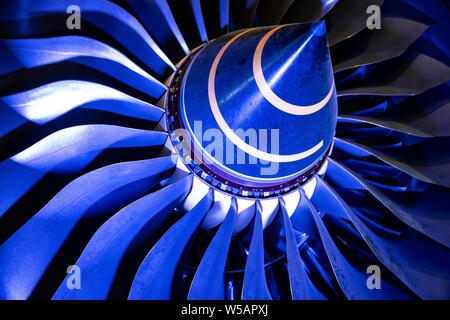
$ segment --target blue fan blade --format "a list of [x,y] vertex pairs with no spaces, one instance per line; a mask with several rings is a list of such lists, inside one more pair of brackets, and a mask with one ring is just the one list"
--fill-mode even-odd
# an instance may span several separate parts
[[340,206],[333,195],[329,193],[329,191],[323,184],[321,179],[318,178],[316,188],[312,197],[311,202],[316,210],[320,212],[333,214],[335,216],[346,219],[347,217],[346,213]]
[[312,237],[316,239],[320,239],[318,231],[314,220],[310,212],[310,207],[311,205],[303,191],[300,194],[300,199],[298,205],[296,209],[290,218],[291,223],[294,228],[299,231],[303,232]]
[[336,59],[333,61],[334,65],[334,73],[351,68],[377,63],[397,57],[404,53],[427,29],[427,25],[411,20],[395,17],[384,17],[381,19],[382,29],[376,32],[368,29],[362,32],[368,37],[363,46],[360,38],[351,38],[333,48]]
[[194,17],[197,27],[197,29],[200,35],[202,42],[206,42],[208,41],[208,37],[204,21],[200,0],[190,0],[190,3]]
[[2,200],[0,204],[0,217],[47,173],[74,174],[80,171],[90,163],[104,150],[108,148],[120,148],[154,146],[163,146],[167,136],[165,133],[134,129],[108,125],[83,125],[64,129],[50,135],[18,154],[0,164],[0,196]]
[[210,39],[215,39],[228,32],[229,22],[229,0],[219,0],[215,1],[203,0],[201,2],[202,11],[206,13],[203,17],[209,40]]
[[230,30],[234,31],[247,28],[252,27],[254,19],[259,2],[259,0],[234,0],[230,2],[230,17],[229,15],[230,23]]
[[[101,0],[77,0],[76,5],[80,7],[82,12],[82,19],[94,25],[111,36],[132,52],[137,57],[151,69],[159,75],[165,77],[170,71],[176,69],[172,63],[136,19],[123,9],[117,5],[109,1]],[[57,1],[49,0],[42,0],[38,1],[27,1],[27,6],[18,8],[13,5],[3,12],[0,13],[0,20],[11,20],[28,19],[36,17],[47,17],[55,14],[66,15],[67,8],[75,3],[70,0],[61,0]]]
[[228,212],[222,224],[204,254],[193,279],[189,292],[188,299],[193,300],[222,300],[226,299],[225,277],[225,271],[227,260],[228,252],[232,236],[237,208],[237,203],[234,197]]
[[283,217],[284,223],[284,227],[286,231],[286,247],[287,265],[289,276],[292,299],[297,300],[322,300],[326,298],[317,289],[311,281],[307,274],[302,260],[300,256],[291,222],[286,211],[284,202],[281,198],[280,203],[280,207]]
[[212,192],[209,192],[198,204],[181,219],[164,234],[151,250],[142,263],[134,279],[128,298],[131,300],[157,300],[170,299],[172,296],[172,287],[174,284],[177,268],[180,264],[190,241],[200,226],[212,203]]
[[412,228],[449,247],[450,247],[450,236],[448,231],[450,227],[450,214],[448,208],[448,193],[444,192],[422,192],[400,193],[396,192],[382,191],[370,185],[355,173],[334,161],[330,159],[329,166],[330,170],[327,175],[332,181],[339,183],[339,182],[352,180],[357,189],[366,189],[381,203],[403,222]]
[[[356,80],[343,86],[338,80],[337,85],[338,96],[371,95],[400,96],[410,96],[417,95],[443,84],[450,80],[450,68],[444,63],[430,56],[423,54],[417,54],[412,61],[403,56],[396,59],[400,61],[391,60],[375,64],[378,71],[364,74],[363,80]],[[363,71],[365,66],[358,68]],[[357,68],[354,72],[358,72]]]
[[315,223],[309,211],[310,209],[308,203],[310,202],[306,200],[306,196],[303,192],[300,195],[300,200],[298,204],[297,208],[291,217],[291,223],[294,228],[299,231],[306,233],[307,235],[316,239],[319,239],[319,234]]
[[437,24],[432,25],[429,30],[424,36],[430,43],[434,45],[436,51],[440,50],[447,59],[443,59],[447,62],[450,55],[450,45],[447,40],[447,31],[449,27],[448,24],[444,26],[444,21],[448,21],[450,19],[446,19],[442,20]]
[[340,116],[341,119],[352,120],[356,123],[364,123],[376,125],[384,128],[418,136],[426,138],[442,136],[450,136],[450,131],[445,121],[450,115],[450,103],[447,102],[446,104],[439,108],[408,123],[407,116],[405,116],[395,119],[382,115],[379,117],[371,117],[351,115],[344,116]]
[[246,264],[244,275],[242,294],[242,300],[270,300],[272,299],[267,286],[265,271],[263,233],[261,211],[261,205],[258,201],[256,204],[256,209],[254,221],[253,233]]
[[310,0],[308,1],[294,1],[288,9],[285,15],[283,16],[282,23],[290,23],[309,22],[313,22],[318,21],[326,15],[340,0]]
[[340,150],[344,151],[344,152],[349,154],[354,158],[360,158],[367,157],[372,155],[368,150],[364,148],[360,148],[356,145],[344,139],[335,136],[334,141],[334,147],[338,148]]
[[221,30],[228,31],[229,25],[229,14],[230,4],[230,0],[221,0],[219,1],[219,5],[220,19],[219,17],[220,28]]
[[65,80],[44,85],[40,87],[23,92],[0,98],[0,102],[25,118],[40,125],[47,123],[55,119],[76,108],[86,108],[106,111],[137,118],[141,118],[156,122],[160,120],[163,114],[163,110],[144,101],[134,98],[114,89],[96,83],[73,80]]
[[379,196],[384,198],[385,204],[390,203],[391,207],[396,207],[398,212],[402,211],[409,213],[419,226],[415,228],[419,231],[423,230],[425,234],[440,242],[450,248],[450,216],[449,205],[450,193],[448,192],[431,191],[409,192],[403,192],[381,191]]
[[[388,109],[380,110],[380,112],[370,112],[370,108],[363,112],[349,113],[349,115],[341,115],[340,120],[349,120],[357,124],[364,123],[368,123],[385,128],[425,138],[436,137],[450,136],[450,129],[446,121],[450,116],[450,104],[447,95],[449,83],[435,88],[420,95],[408,98],[394,105]],[[387,106],[387,100],[384,104]]]
[[350,174],[349,172],[344,169],[343,165],[339,163],[331,158],[327,160],[329,160],[326,177],[328,180],[332,180],[334,182],[338,182],[338,186],[348,189],[366,190],[365,186],[361,180],[356,178],[355,176]]
[[77,36],[60,37],[39,39],[22,39],[0,40],[0,57],[3,59],[9,59],[15,62],[0,66],[0,74],[12,72],[25,68],[35,68],[57,63],[62,62],[71,62],[83,65],[99,71],[130,86],[143,92],[156,99],[158,99],[166,90],[165,86],[116,49],[98,41],[90,38]]
[[394,177],[398,175],[401,171],[387,164],[383,163],[376,163],[368,162],[363,160],[355,159],[344,160],[345,165],[351,168],[355,168],[357,172],[368,176],[382,179],[388,177]]
[[189,54],[189,49],[180,31],[168,5],[166,0],[156,0],[152,1],[142,0],[128,0],[128,2],[142,22],[144,26],[158,43],[165,53],[169,54],[172,61],[178,61],[185,55]]
[[189,176],[175,183],[135,201],[111,217],[94,235],[75,264],[83,271],[82,287],[78,290],[72,290],[67,287],[67,277],[62,283],[52,299],[59,300],[72,300],[76,299],[91,300],[107,299],[111,287],[122,259],[131,245],[135,246],[146,239],[146,235],[153,234],[172,211],[185,197],[190,190],[192,177]]
[[347,260],[337,247],[317,211],[312,210],[312,213],[320,233],[323,245],[325,249],[334,272],[340,286],[347,298],[351,300],[361,300],[400,299],[407,299],[410,297],[401,291],[385,282],[384,281],[381,289],[374,290],[370,290],[367,285],[368,275],[355,267]]
[[448,10],[448,6],[445,5],[449,3],[438,1],[434,2],[434,1],[409,0],[408,0],[401,0],[406,3],[410,6],[415,8],[422,13],[425,14],[433,19],[437,22],[441,23],[447,26],[450,26],[450,20],[449,22],[450,15]]
[[172,0],[166,0],[174,17],[181,32],[189,48],[193,49],[208,41],[206,30],[203,18],[200,0],[188,0],[184,1]]
[[[355,115],[363,115],[372,116],[380,114],[384,112],[388,109],[389,105],[388,101],[386,100],[385,100],[381,102],[374,103],[369,100],[368,104],[360,103],[360,109],[359,107],[356,111],[348,112]],[[344,110],[346,104],[345,103],[341,103],[340,107]],[[345,120],[344,118],[338,117],[338,122]],[[366,98],[370,99],[371,98],[371,97],[364,96],[361,98]],[[383,99],[388,99],[388,97],[383,97]],[[345,112],[340,111],[340,113],[344,113]]]
[[[44,207],[7,240],[0,246],[0,263],[2,267],[0,271],[0,299],[24,299],[28,298],[54,257],[77,223],[82,218],[91,215],[101,217],[111,211],[120,208],[142,195],[172,171],[174,164],[170,157],[156,159],[122,163],[109,166],[99,169],[84,175],[70,183],[63,189]],[[90,211],[95,206],[95,211]]]
[[349,141],[339,138],[335,138],[335,147],[343,150],[355,156],[371,155],[390,165],[399,169],[413,177],[425,182],[442,185],[443,186],[450,187],[450,160],[450,153],[446,147],[450,140],[448,137],[429,139],[414,146],[402,148],[396,152],[386,150],[382,152],[358,143]]
[[382,164],[365,162],[363,161],[350,159],[350,160],[341,161],[343,165],[357,173],[368,183],[381,190],[394,191],[422,191],[430,185],[420,181],[419,181],[403,173],[395,168]]
[[[384,237],[378,233],[372,231],[353,211],[323,180],[322,182],[338,200],[349,217],[379,260],[420,297],[426,299],[450,299],[450,253],[449,249],[434,243],[423,236],[417,235],[413,231],[404,233],[396,237],[389,236]],[[433,211],[428,211],[431,215]]]
[[296,1],[294,0],[280,0],[275,2],[271,1],[259,1],[257,11],[258,18],[255,20],[262,26],[276,25],[279,24],[291,5]]
[[328,31],[328,38],[331,46],[351,37],[367,27],[367,8],[371,5],[376,5],[381,6],[385,0],[347,0],[345,1],[339,1],[326,17],[326,21],[330,28]]

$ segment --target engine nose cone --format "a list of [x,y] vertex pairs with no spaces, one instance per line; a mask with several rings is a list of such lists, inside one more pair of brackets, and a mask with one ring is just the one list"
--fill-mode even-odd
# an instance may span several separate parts
[[[168,126],[174,143],[188,166],[208,183],[221,190],[246,197],[266,197],[289,191],[303,184],[317,172],[330,151],[335,130],[337,114],[337,101],[332,68],[324,23],[288,25],[242,30],[212,41],[185,60],[172,80],[167,101]],[[180,140],[180,128],[184,131]]]

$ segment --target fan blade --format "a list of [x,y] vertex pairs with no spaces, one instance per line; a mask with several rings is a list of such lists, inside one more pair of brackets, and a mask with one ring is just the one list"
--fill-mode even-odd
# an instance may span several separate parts
[[[221,225],[230,210],[234,198],[227,195],[216,190],[214,190],[214,203],[212,207],[203,221],[202,225],[202,229],[208,230],[212,230]],[[233,221],[233,225],[235,224]]]
[[64,37],[59,37],[39,39],[22,39],[0,40],[0,57],[13,62],[0,66],[0,74],[5,74],[20,70],[24,68],[36,68],[58,63],[63,62],[71,62],[86,66],[99,71],[109,76],[122,82],[131,87],[139,90],[156,99],[158,99],[166,90],[165,86],[116,49],[96,40],[85,37],[73,36],[68,36]]
[[0,260],[2,267],[0,271],[0,299],[25,299],[29,297],[52,260],[79,221],[90,216],[101,217],[139,197],[172,171],[174,164],[169,157],[156,159],[116,164],[93,171],[75,180],[58,193],[48,204],[37,213],[4,243],[0,246]]
[[311,203],[307,199],[307,197],[304,192],[300,192],[300,200],[296,209],[290,219],[292,226],[297,230],[303,232],[312,237],[316,239],[320,239],[318,231],[312,216],[310,212],[311,208]]
[[450,221],[450,217],[446,203],[447,203],[448,194],[444,192],[415,192],[401,193],[389,191],[382,191],[372,186],[356,174],[342,165],[330,159],[330,169],[327,176],[333,182],[348,188],[368,190],[373,196],[403,222],[412,228],[443,244],[450,248],[450,237],[448,231]]
[[228,32],[229,22],[229,0],[218,0],[214,1],[206,0],[202,0],[201,2],[202,10],[203,14],[204,12],[203,18],[205,23],[208,36],[209,39],[215,39]]
[[79,172],[95,159],[102,151],[108,148],[119,148],[153,146],[163,146],[167,136],[165,133],[141,130],[105,125],[87,125],[67,128],[54,133],[0,164],[0,197],[3,199],[0,206],[0,217],[47,173],[72,174]]
[[175,62],[181,60],[185,55],[189,54],[189,49],[179,29],[166,0],[146,1],[148,0],[127,0],[127,3],[129,3],[136,15],[161,49],[165,53]]
[[208,38],[204,21],[202,11],[200,0],[185,0],[181,1],[171,0],[167,0],[168,3],[180,29],[187,43],[190,48],[195,48],[201,44],[208,41]]
[[297,300],[305,300],[309,299],[316,300],[323,300],[326,298],[317,289],[311,281],[305,270],[304,264],[299,253],[295,236],[291,223],[286,211],[285,205],[283,200],[280,200],[280,208],[283,216],[285,232],[286,232],[286,247],[287,265],[289,276],[292,299]]
[[427,114],[421,116],[413,112],[403,117],[392,117],[386,114],[379,117],[370,117],[351,115],[343,115],[339,117],[342,119],[351,120],[357,123],[366,123],[392,130],[425,138],[445,136],[450,136],[450,128],[448,127],[446,119],[449,119],[450,115],[450,104],[448,102]]
[[[83,20],[89,22],[97,27],[117,41],[125,48],[131,51],[141,62],[145,64],[158,75],[164,78],[175,68],[173,64],[165,54],[158,46],[136,19],[126,11],[112,2],[103,0],[78,0],[77,5],[82,8],[83,16]],[[0,15],[0,21],[14,21],[19,24],[22,20],[37,18],[45,18],[54,15],[66,15],[67,8],[74,3],[70,0],[62,0],[58,1],[46,0],[32,1],[27,2],[27,6],[18,8],[20,2],[13,6],[9,6]],[[31,28],[25,32],[34,35],[35,30]],[[55,24],[54,28],[58,28],[59,24]],[[59,28],[67,28],[65,24]],[[35,28],[40,31],[43,28]]]
[[118,212],[105,222],[89,241],[82,254],[75,264],[83,271],[83,280],[82,287],[78,290],[71,290],[66,286],[70,275],[63,281],[52,299],[59,300],[71,300],[75,299],[92,300],[107,299],[109,291],[115,278],[118,268],[128,249],[145,241],[149,235],[153,234],[172,211],[184,198],[190,190],[192,177],[188,176],[177,182],[137,200]]
[[134,300],[170,299],[172,296],[172,288],[175,282],[176,272],[188,247],[189,241],[193,238],[201,223],[211,206],[212,202],[212,194],[210,191],[198,204],[181,219],[165,233],[151,250],[142,263],[134,279],[128,298]]
[[90,82],[71,80],[65,80],[52,83],[31,90],[0,98],[0,102],[25,118],[38,124],[42,125],[51,121],[78,107],[101,110],[133,117],[146,119],[157,123],[162,117],[163,113],[162,109],[106,86]]
[[446,26],[450,26],[449,17],[450,15],[448,9],[447,3],[439,1],[434,2],[426,1],[426,2],[418,0],[401,0],[406,3],[411,7],[415,8],[422,13],[430,17],[435,21],[438,21]]
[[426,91],[436,87],[450,80],[450,67],[439,61],[433,58],[423,54],[418,54],[404,62],[402,57],[383,62],[376,65],[376,71],[365,76],[363,80],[348,83],[344,85],[337,84],[338,96],[361,95],[369,95],[408,96],[420,94]]
[[366,29],[356,36],[340,43],[332,48],[332,52],[334,67],[333,67],[335,73],[347,69],[384,61],[397,57],[404,53],[410,46],[415,41],[426,31],[428,27],[421,23],[403,18],[391,17],[382,18],[381,22],[383,27],[379,30],[372,30]]
[[294,2],[296,0],[279,0],[275,2],[271,1],[259,1],[257,11],[257,21],[259,26],[266,26],[275,25],[279,24],[283,17],[286,13],[289,8]]
[[283,16],[282,23],[314,22],[319,20],[327,14],[340,0],[310,0],[308,1],[294,1],[292,5],[288,9],[285,15]]
[[209,245],[197,269],[189,291],[188,299],[193,300],[222,300],[226,299],[225,277],[225,272],[229,248],[231,241],[237,209],[237,202],[235,198],[232,198],[232,202],[225,219]]
[[367,274],[353,266],[344,256],[334,242],[329,232],[323,222],[317,211],[312,210],[313,217],[316,222],[321,238],[323,244],[336,277],[342,290],[348,299],[353,300],[365,300],[369,299],[373,300],[388,299],[404,299],[408,297],[401,291],[385,282],[380,290],[370,290],[367,285]]
[[330,46],[332,46],[342,41],[351,37],[366,28],[368,16],[366,12],[368,7],[372,5],[382,6],[384,0],[346,0],[344,1],[339,1],[329,13],[326,17],[326,21],[329,28],[328,35],[328,39]]
[[401,148],[397,150],[386,150],[382,152],[355,142],[351,142],[340,138],[335,138],[335,147],[348,153],[356,157],[362,157],[371,155],[419,180],[448,187],[450,187],[450,178],[449,174],[450,158],[450,153],[446,147],[448,144],[448,138],[444,137],[442,138],[431,138],[423,142],[410,146]]
[[375,163],[357,159],[351,159],[341,162],[351,168],[356,168],[358,173],[361,173],[369,175],[373,177],[385,178],[388,177],[393,177],[399,174],[401,171],[385,163]]
[[258,200],[256,204],[256,210],[255,214],[252,239],[248,254],[244,275],[244,279],[242,293],[242,300],[271,300],[271,296],[267,286],[264,265],[264,253],[263,232],[261,210],[261,206]]
[[234,0],[230,2],[230,27],[231,31],[243,29],[251,27],[253,24],[256,12],[260,0]]
[[446,121],[450,116],[450,108],[449,99],[446,93],[448,89],[447,84],[428,91],[418,96],[411,97],[383,112],[375,114],[361,114],[341,115],[340,119],[350,120],[359,123],[363,122],[372,124],[397,131],[421,137],[431,137],[450,136],[450,129]]
[[[450,273],[448,267],[450,264],[450,256],[448,248],[437,245],[423,236],[417,235],[412,230],[395,237],[390,236],[384,237],[379,233],[373,232],[333,190],[323,180],[322,182],[329,190],[339,202],[342,208],[354,224],[378,259],[411,289],[423,299],[448,299],[450,296]],[[427,212],[431,214],[434,211],[428,210]]]
[[317,179],[316,189],[314,193],[313,197],[311,197],[310,201],[314,206],[309,208],[309,212],[315,210],[319,212],[327,213],[332,214],[337,217],[342,219],[346,219],[346,214],[341,208],[334,197],[331,195],[321,182],[321,180]]

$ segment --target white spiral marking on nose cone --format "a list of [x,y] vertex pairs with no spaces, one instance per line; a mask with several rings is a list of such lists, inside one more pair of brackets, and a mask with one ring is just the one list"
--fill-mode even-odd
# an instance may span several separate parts
[[283,100],[273,92],[266,80],[262,68],[262,56],[265,45],[270,37],[278,30],[286,26],[287,25],[281,25],[268,32],[260,41],[255,51],[253,61],[253,74],[258,87],[265,99],[278,109],[286,113],[297,115],[308,115],[316,112],[322,109],[329,101],[333,95],[334,87],[334,80],[329,91],[325,98],[316,104],[303,106],[289,103]]
[[215,78],[219,63],[224,53],[233,42],[243,35],[252,30],[251,28],[235,36],[222,47],[215,59],[210,70],[208,82],[208,96],[211,109],[214,117],[220,128],[229,140],[242,150],[252,156],[266,161],[277,162],[294,162],[305,158],[317,152],[323,145],[323,140],[313,147],[303,152],[289,155],[281,155],[264,152],[248,144],[244,141],[228,126],[219,109],[215,91]]

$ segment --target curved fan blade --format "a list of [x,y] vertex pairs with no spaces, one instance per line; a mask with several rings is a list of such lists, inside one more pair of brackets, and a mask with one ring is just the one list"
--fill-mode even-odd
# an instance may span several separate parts
[[231,0],[230,3],[230,30],[237,30],[247,28],[252,26],[255,17],[256,11],[260,0]]
[[[358,157],[366,155],[372,155],[385,162],[401,170],[418,179],[429,183],[433,183],[445,186],[450,188],[450,179],[447,175],[448,170],[450,157],[447,153],[446,145],[448,145],[448,138],[436,138],[430,139],[412,146],[405,147],[398,150],[386,150],[382,152],[355,142],[347,141],[343,139],[336,138],[335,148],[340,148]],[[436,151],[440,152],[437,155]]]
[[317,289],[311,281],[308,276],[298,250],[295,237],[290,220],[286,212],[284,201],[280,201],[280,206],[284,222],[284,227],[286,231],[286,251],[291,291],[292,298],[303,300],[309,299],[316,300],[322,300],[326,298]]
[[184,198],[190,190],[191,184],[191,177],[187,177],[158,191],[150,194],[132,203],[114,215],[102,225],[89,242],[80,257],[75,264],[83,271],[83,287],[79,290],[70,290],[67,286],[68,276],[61,284],[53,299],[106,299],[115,278],[118,268],[127,251],[139,245],[147,240],[167,218],[172,211]]
[[333,54],[337,59],[333,61],[334,65],[334,71],[337,72],[347,69],[375,63],[391,59],[399,56],[405,52],[408,47],[426,31],[427,26],[418,22],[401,18],[387,17],[382,20],[382,29],[369,30],[367,29],[361,32],[357,37],[351,38],[337,45],[332,48]]
[[[0,102],[4,103],[7,107],[31,121],[40,125],[47,123],[78,107],[101,110],[133,117],[142,118],[156,122],[160,120],[163,114],[162,110],[150,104],[108,87],[94,83],[82,81],[70,80],[66,80],[46,85],[24,92],[1,98]],[[80,96],[80,92],[85,93]]]
[[[412,228],[417,230],[442,243],[448,247],[450,246],[448,229],[450,220],[450,215],[447,206],[448,193],[436,192],[419,193],[415,192],[400,194],[396,192],[381,191],[371,185],[342,165],[330,160],[330,169],[328,177],[338,184],[346,185],[347,188],[360,189],[366,189],[397,217]],[[432,213],[429,213],[430,208]]]
[[266,25],[272,25],[279,24],[283,17],[286,13],[289,8],[296,0],[280,0],[276,2],[270,1],[259,1],[257,11],[258,18],[257,19],[258,23],[263,26]]
[[338,96],[357,95],[416,95],[440,85],[450,80],[450,67],[439,61],[423,54],[419,54],[408,61],[400,61],[391,60],[383,64],[378,65],[376,71],[368,75],[361,81],[357,84],[347,84],[345,88],[338,86]]
[[367,25],[367,8],[372,5],[382,6],[384,0],[345,0],[338,2],[326,17],[327,24],[329,27],[328,37],[330,45],[334,45],[337,43],[349,38],[364,29]]
[[119,208],[141,195],[155,185],[173,169],[174,165],[170,157],[130,163],[125,163],[108,166],[89,173],[73,181],[60,192],[42,209],[36,214],[0,247],[0,259],[2,267],[0,271],[1,289],[0,296],[4,299],[23,299],[28,298],[56,254],[70,234],[82,218],[102,218],[112,210]]
[[214,1],[202,0],[201,3],[202,8],[202,12],[208,13],[203,15],[208,36],[209,39],[213,39],[218,37],[228,32],[229,22],[229,0],[220,0]]
[[142,22],[146,29],[152,36],[165,53],[167,53],[173,61],[179,61],[184,55],[189,53],[189,49],[180,31],[172,14],[169,6],[165,0],[150,1],[142,0],[130,0],[132,1],[127,1],[134,10],[137,16]]
[[398,299],[407,298],[407,296],[397,289],[385,283],[383,287],[379,290],[370,290],[367,284],[367,275],[363,271],[358,269],[348,261],[336,245],[317,211],[312,210],[313,217],[316,222],[322,241],[340,286],[348,299]]
[[[172,63],[145,30],[134,17],[117,5],[108,1],[102,0],[77,0],[77,6],[83,9],[83,19],[96,26],[111,36],[122,44],[126,48],[132,49],[134,54],[151,69],[161,76],[166,76],[170,71],[176,69]],[[8,10],[4,10],[0,16],[0,20],[17,21],[39,17],[47,17],[56,14],[65,15],[67,10],[73,3],[69,0],[54,1],[50,0],[30,1],[26,7],[18,8],[14,6],[7,7]],[[31,34],[36,31],[30,28],[27,32]],[[60,27],[65,28],[65,23]]]
[[[447,248],[441,246],[437,246],[431,241],[411,230],[406,231],[396,238],[387,236],[383,237],[382,233],[374,231],[367,225],[340,199],[338,195],[334,194],[340,204],[356,227],[380,261],[399,277],[410,288],[417,294],[425,299],[444,299],[448,297],[450,285],[450,272],[446,266],[450,265],[450,256]],[[330,187],[323,182],[331,193],[334,193]],[[435,203],[442,203],[442,199],[436,199]],[[433,210],[424,210],[423,212],[433,212]],[[410,248],[415,248],[413,253]],[[394,250],[395,255],[391,254]]]
[[261,211],[261,204],[257,202],[251,243],[248,254],[244,275],[244,280],[242,292],[242,300],[266,300],[271,298],[267,285],[264,266],[264,252],[263,235]]
[[208,38],[204,21],[203,16],[200,0],[181,1],[173,0],[169,0],[167,1],[176,20],[180,29],[190,48],[194,48],[198,46],[202,43],[208,41]]
[[309,1],[294,1],[287,11],[283,17],[282,22],[285,23],[310,22],[317,21],[326,15],[340,0],[311,0]]
[[0,193],[3,200],[0,209],[0,217],[34,185],[48,173],[73,174],[79,172],[91,162],[106,148],[116,148],[163,145],[167,135],[160,132],[155,132],[104,125],[88,125],[64,129],[47,137],[0,164],[0,181],[2,186]]
[[443,85],[418,96],[409,98],[385,111],[378,114],[358,114],[340,115],[341,119],[353,121],[357,123],[366,122],[389,129],[422,137],[431,137],[450,136],[450,128],[448,127],[446,119],[450,116],[450,110],[449,99],[444,95],[448,89],[447,85]]
[[319,236],[317,228],[310,212],[311,208],[310,201],[307,200],[307,196],[302,192],[300,195],[300,200],[296,209],[293,214],[290,218],[292,226],[297,230],[303,232],[316,239],[319,239]]
[[63,37],[59,37],[40,39],[24,39],[0,40],[0,57],[14,62],[0,66],[1,75],[14,72],[24,68],[37,68],[63,62],[71,62],[86,66],[97,70],[147,94],[157,100],[166,90],[165,86],[124,55],[117,50],[107,45],[96,40],[85,37],[73,36],[67,36]]
[[188,246],[189,241],[197,230],[208,211],[212,203],[212,194],[210,191],[196,206],[163,235],[146,257],[139,268],[132,285],[129,296],[130,300],[141,299],[168,299],[172,297],[172,288],[175,284],[175,274],[179,265]]
[[229,209],[227,215],[218,231],[208,247],[196,272],[189,291],[188,299],[197,300],[220,300],[226,298],[225,291],[225,283],[224,278],[228,252],[234,227],[234,223],[237,209],[237,203],[235,198],[233,198]]

